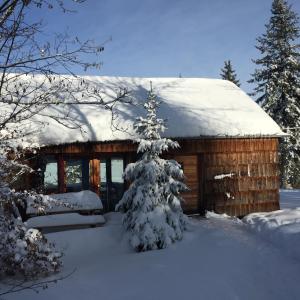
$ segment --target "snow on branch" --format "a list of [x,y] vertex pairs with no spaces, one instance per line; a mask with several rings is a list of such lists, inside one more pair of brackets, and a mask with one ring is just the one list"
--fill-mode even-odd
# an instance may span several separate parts
[[125,193],[115,209],[124,213],[123,222],[125,229],[129,232],[131,245],[138,251],[143,251],[164,248],[176,241],[182,239],[184,231],[186,227],[187,220],[182,211],[181,205],[182,199],[180,193],[188,189],[183,182],[184,176],[183,172],[179,163],[174,160],[165,160],[159,157],[161,153],[169,149],[179,147],[178,143],[171,140],[161,138],[160,133],[164,131],[166,127],[163,120],[157,118],[157,111],[159,104],[154,93],[151,89],[144,107],[147,113],[145,117],[138,117],[134,125],[135,129],[139,136],[137,140],[139,144],[138,151],[142,156],[137,162],[129,164],[126,168],[124,174],[124,179],[131,183],[129,188]]

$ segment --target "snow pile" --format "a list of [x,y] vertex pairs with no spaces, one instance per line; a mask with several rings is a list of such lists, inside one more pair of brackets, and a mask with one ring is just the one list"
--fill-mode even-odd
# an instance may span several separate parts
[[68,214],[63,214],[51,215],[41,216],[30,218],[26,223],[29,228],[42,228],[57,227],[63,226],[86,225],[100,225],[105,223],[105,218],[101,215],[88,215],[84,216],[77,213],[66,213]]
[[[120,88],[126,88],[130,93],[130,97],[135,104],[141,104],[146,97],[149,90],[151,80],[154,91],[162,102],[159,118],[168,119],[168,129],[164,132],[164,137],[176,138],[185,137],[218,136],[279,136],[283,134],[278,125],[244,92],[231,82],[218,79],[190,78],[144,78],[83,76],[84,80],[93,83],[101,92],[104,101],[110,101],[115,98]],[[46,145],[76,142],[118,140],[131,139],[136,137],[133,127],[133,123],[136,115],[141,115],[141,105],[119,104],[113,105],[116,113],[115,125],[125,130],[116,132],[111,125],[111,116],[110,112],[94,105],[89,104],[81,105],[73,105],[69,107],[68,116],[73,117],[82,125],[82,130],[75,130],[69,129],[49,118],[45,117],[47,111],[43,112],[43,117],[36,117],[30,129],[34,133],[23,140],[29,144]],[[51,108],[51,115],[59,115],[63,113],[57,106]],[[80,99],[87,101],[95,99],[84,98],[80,94]],[[42,80],[41,76],[35,76],[32,80]]]
[[287,209],[275,211],[267,213],[256,213],[250,214],[243,218],[243,221],[250,226],[251,229],[257,232],[265,239],[269,241],[275,245],[281,248],[289,255],[295,258],[300,259],[300,207],[295,209]]
[[218,214],[212,211],[207,211],[205,215],[206,218],[209,219],[214,219],[229,220],[233,221],[237,223],[241,223],[240,219],[234,216],[230,216],[225,213],[221,214]]
[[[89,190],[84,190],[84,191],[68,193],[56,194],[52,194],[44,197],[45,199],[49,198],[50,207],[46,209],[45,213],[54,213],[65,212],[75,210],[85,211],[86,210],[99,210],[103,208],[101,200],[97,194]],[[30,215],[34,214],[38,214],[38,208],[35,208],[32,204],[34,203],[29,201],[26,213]]]

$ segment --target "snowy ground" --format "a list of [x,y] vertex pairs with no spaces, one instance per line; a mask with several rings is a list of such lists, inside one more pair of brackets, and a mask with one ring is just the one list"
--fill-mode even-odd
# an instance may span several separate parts
[[[290,256],[283,248],[273,244],[256,230],[243,222],[238,220],[211,215],[209,219],[193,219],[190,229],[185,235],[184,240],[164,250],[154,251],[143,253],[135,253],[129,248],[126,238],[123,234],[119,214],[114,213],[106,215],[107,223],[104,227],[100,228],[54,233],[48,235],[49,239],[56,241],[57,245],[63,248],[65,253],[63,274],[67,274],[76,268],[75,274],[61,282],[38,294],[28,291],[8,297],[6,299],[45,299],[49,300],[88,299],[122,300],[173,299],[296,299],[300,299],[300,258]],[[296,192],[282,191],[284,208],[300,206],[300,191]]]
[[281,190],[281,210],[265,213],[254,213],[247,216],[242,220],[249,226],[249,228],[257,233],[266,241],[268,241],[283,251],[287,255],[295,258],[300,261],[300,190]]
[[300,190],[281,190],[280,193],[280,205],[281,209],[290,208],[295,208],[300,207]]

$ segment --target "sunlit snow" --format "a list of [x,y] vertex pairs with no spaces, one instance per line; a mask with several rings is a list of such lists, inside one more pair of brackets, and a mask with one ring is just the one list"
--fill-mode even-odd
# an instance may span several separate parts
[[[162,102],[158,115],[160,118],[167,119],[167,129],[163,136],[172,137],[202,137],[209,136],[218,137],[231,136],[235,137],[252,136],[279,136],[283,134],[278,125],[244,92],[231,82],[218,79],[190,78],[141,78],[119,77],[84,77],[86,81],[94,82],[102,92],[103,98],[106,102],[114,98],[119,88],[126,88],[130,93],[130,97],[136,105],[118,104],[114,107],[116,113],[113,125],[111,123],[111,116],[110,112],[94,105],[74,105],[70,107],[69,116],[75,117],[82,126],[82,130],[74,130],[66,128],[47,117],[35,118],[39,123],[32,124],[31,129],[34,133],[24,139],[31,144],[44,145],[66,143],[81,141],[100,141],[132,139],[135,134],[132,127],[133,121],[137,116],[144,115],[140,104],[145,101],[152,81],[153,90]],[[51,110],[58,114],[62,113],[60,108],[56,106]],[[39,80],[39,75],[32,80]],[[122,130],[115,130],[115,127]],[[47,114],[46,110],[43,114]]]

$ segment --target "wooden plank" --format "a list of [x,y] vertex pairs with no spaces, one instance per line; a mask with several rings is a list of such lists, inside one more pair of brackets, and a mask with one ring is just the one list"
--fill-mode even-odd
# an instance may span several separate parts
[[[278,151],[278,138],[250,138],[244,139],[224,138],[222,139],[177,139],[181,147],[180,149],[171,150],[170,153],[184,153],[188,154],[205,153],[209,153],[213,152],[218,153],[249,152],[256,151]],[[132,152],[136,152],[137,146],[138,145],[129,140],[124,141],[98,142],[75,143],[56,146],[49,146],[41,148],[39,152],[44,154],[67,153],[73,154],[78,153],[114,153],[118,152],[123,153]]]
[[58,187],[59,193],[63,193],[66,192],[66,183],[65,166],[65,162],[62,154],[58,155]]
[[[187,202],[186,207],[194,208],[196,202],[199,208],[204,201],[206,209],[222,208],[232,214],[241,214],[250,210],[267,209],[275,207],[274,203],[278,202],[277,194],[279,185],[278,162],[278,138],[227,138],[207,139],[178,139],[181,148],[168,152],[167,157],[173,157],[184,165],[185,181],[192,191],[183,194]],[[137,145],[129,141],[115,141],[102,143],[80,143],[42,148],[40,152],[45,154],[54,153],[62,154],[66,157],[85,157],[92,160],[99,155],[109,158],[117,154],[127,157],[134,155]],[[93,173],[100,173],[91,163],[91,187],[94,191],[98,191],[99,178],[94,177]],[[214,180],[215,175],[233,173],[235,177],[222,180]],[[60,191],[65,190],[65,176],[62,171],[59,176],[60,186]],[[203,159],[200,166],[199,159],[200,155]],[[65,169],[61,161],[60,170]],[[225,193],[230,193],[233,197],[227,197]]]
[[100,179],[100,160],[98,159],[91,159],[90,162],[90,186],[91,190],[99,195]]
[[185,201],[185,202],[182,206],[185,211],[192,211],[190,210],[197,211],[198,209],[198,199],[199,195],[198,193],[199,189],[198,164],[198,157],[195,155],[175,155],[174,158],[177,161],[182,164],[184,172],[185,178],[184,182],[189,187],[190,191],[182,193],[182,196]]

